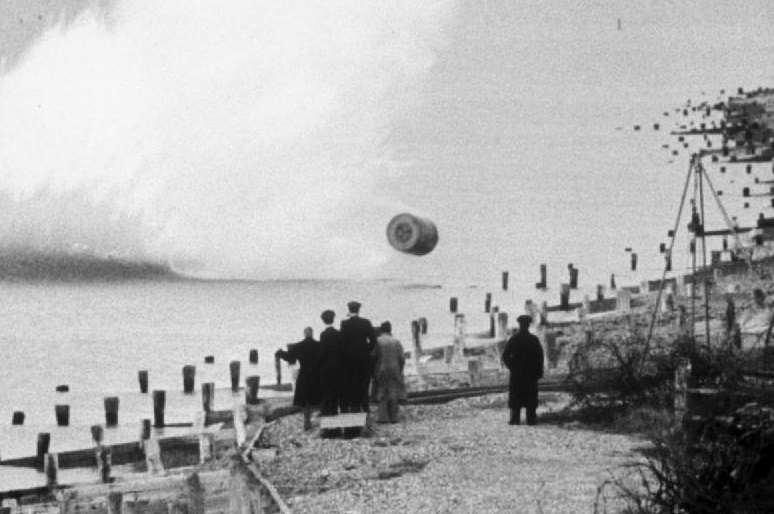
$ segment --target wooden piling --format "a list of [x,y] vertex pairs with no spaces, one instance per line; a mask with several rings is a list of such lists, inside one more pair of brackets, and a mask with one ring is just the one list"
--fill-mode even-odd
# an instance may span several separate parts
[[604,295],[604,287],[602,284],[598,284],[596,290],[596,297],[597,301],[603,301],[605,296]]
[[281,385],[282,381],[282,370],[281,361],[280,357],[275,355],[275,367],[276,383],[278,386]]
[[141,424],[140,439],[142,441],[148,440],[151,436],[151,420],[146,418],[141,420]]
[[46,477],[46,486],[50,489],[56,488],[58,484],[58,455],[55,453],[46,453],[44,459],[44,473]]
[[23,425],[25,420],[25,413],[21,411],[14,411],[12,415],[12,425]]
[[466,332],[466,322],[464,314],[459,313],[454,316],[454,354],[461,357],[464,355]]
[[428,332],[428,321],[426,317],[420,317],[418,320],[420,328],[420,333],[425,336]]
[[570,275],[570,288],[573,289],[578,289],[579,270],[573,267],[569,269]]
[[91,437],[93,442],[97,445],[103,443],[104,433],[103,429],[101,425],[92,425],[90,428]]
[[69,426],[70,409],[69,405],[59,405],[55,405],[55,412],[57,424],[59,426]]
[[545,264],[540,264],[540,281],[537,285],[538,290],[539,289],[545,289],[547,286],[547,265]]
[[488,292],[485,294],[484,311],[485,313],[489,313],[491,310],[492,294]]
[[449,303],[449,309],[451,313],[457,313],[458,307],[458,298],[456,297],[451,297]]
[[637,254],[633,252],[631,255],[631,271],[636,271],[637,267]]
[[121,492],[117,491],[110,491],[107,496],[107,514],[122,514],[122,508],[123,496]]
[[166,394],[164,390],[154,390],[152,393],[153,398],[154,418],[154,426],[161,429],[165,424],[164,415],[166,399]]
[[96,451],[98,473],[102,483],[111,483],[112,450],[107,446],[99,445]]
[[56,386],[55,389],[56,392],[64,393],[69,392],[69,386],[65,384],[61,384]]
[[118,397],[104,397],[104,403],[106,426],[109,427],[116,426],[118,423],[119,399]]
[[563,283],[560,286],[560,305],[561,309],[565,310],[569,309],[570,285],[571,284]]
[[214,357],[215,356],[209,355],[204,357],[204,363],[207,364],[213,364],[215,360]]
[[186,365],[182,367],[183,385],[183,390],[184,394],[193,394],[194,391],[196,367],[193,365]]
[[507,333],[508,319],[508,312],[499,312],[497,316],[498,316],[497,321],[497,333],[496,337],[504,339],[508,337]]
[[260,376],[256,375],[251,376],[247,376],[245,380],[246,384],[246,404],[251,405],[257,405],[259,402],[258,398],[258,394],[260,382]]
[[411,324],[411,329],[413,348],[414,356],[418,357],[422,355],[421,334],[421,326],[419,320],[414,320]]
[[691,364],[689,359],[682,359],[678,364],[675,373],[675,382],[674,409],[675,421],[681,424],[687,411],[687,404],[688,384],[691,373]]
[[615,291],[616,287],[615,274],[611,274],[610,277],[610,289]]
[[480,359],[472,359],[468,361],[468,369],[470,384],[472,387],[476,387],[480,385],[481,381],[481,373],[482,363]]
[[507,271],[503,271],[502,274],[502,288],[503,292],[508,290],[509,282],[509,272]]
[[205,413],[209,413],[213,411],[214,403],[215,388],[215,384],[211,382],[202,384],[202,408]]
[[141,393],[146,394],[148,391],[148,370],[139,370],[138,373],[138,378],[140,390]]
[[44,464],[44,459],[49,450],[50,444],[50,433],[38,433],[37,440],[37,446],[36,455],[39,465],[39,469],[43,470]]
[[237,360],[229,362],[229,369],[230,373],[231,385],[232,392],[238,392],[239,388],[240,369],[241,363]]
[[257,349],[251,349],[249,352],[249,363],[253,365],[257,365],[259,362],[259,353]]

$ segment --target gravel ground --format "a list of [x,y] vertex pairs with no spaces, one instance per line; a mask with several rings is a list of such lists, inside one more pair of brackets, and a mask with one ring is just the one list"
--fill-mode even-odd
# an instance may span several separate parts
[[[319,438],[317,431],[303,432],[299,415],[286,417],[268,429],[264,441],[279,447],[278,458],[261,466],[263,472],[276,486],[295,512],[387,513],[392,512],[593,512],[598,486],[613,474],[620,474],[622,464],[635,458],[634,448],[644,445],[642,440],[632,437],[583,429],[575,423],[565,425],[511,426],[507,424],[506,396],[500,394],[459,400],[441,405],[403,406],[400,421],[397,425],[375,425],[369,436],[350,440]],[[554,398],[539,409],[538,414],[560,408],[565,400]]]

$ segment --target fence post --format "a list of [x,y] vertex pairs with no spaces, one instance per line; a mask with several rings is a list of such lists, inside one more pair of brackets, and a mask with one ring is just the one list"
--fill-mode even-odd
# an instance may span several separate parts
[[682,423],[687,413],[688,380],[691,374],[691,364],[689,359],[681,359],[678,364],[675,373],[675,381],[674,408],[675,422]]

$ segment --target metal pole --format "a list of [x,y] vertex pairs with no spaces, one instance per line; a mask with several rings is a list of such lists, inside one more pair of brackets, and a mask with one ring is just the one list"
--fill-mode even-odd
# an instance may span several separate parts
[[[671,257],[673,250],[675,243],[680,221],[692,175],[693,167],[693,162],[692,160],[687,171],[684,185],[678,210],[676,217],[668,251]],[[645,362],[645,359],[649,351],[656,320],[658,315],[659,309],[667,272],[667,266],[665,265],[663,270],[659,289],[656,300],[656,304],[652,315],[642,359],[641,364]]]
[[[704,274],[704,296],[705,318],[705,324],[706,344],[709,349],[710,346],[710,330],[709,307],[709,279],[707,265],[707,251],[706,249],[705,222],[704,197],[703,192],[703,176],[705,175],[703,167],[697,165],[696,167],[699,178],[699,186],[700,204],[702,251],[702,265]],[[698,162],[698,156],[696,158]]]

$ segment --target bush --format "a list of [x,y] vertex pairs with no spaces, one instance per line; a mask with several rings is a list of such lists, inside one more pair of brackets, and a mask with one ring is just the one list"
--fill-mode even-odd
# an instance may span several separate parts
[[607,503],[610,499],[623,500],[626,505],[624,512],[640,514],[649,513],[755,513],[774,512],[774,411],[750,403],[724,420],[710,420],[703,425],[697,437],[689,437],[681,430],[665,430],[651,434],[652,447],[646,451],[644,460],[629,465],[629,475],[608,481],[600,487],[597,498],[596,511],[605,511]]

